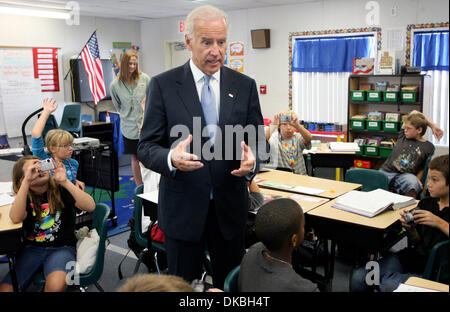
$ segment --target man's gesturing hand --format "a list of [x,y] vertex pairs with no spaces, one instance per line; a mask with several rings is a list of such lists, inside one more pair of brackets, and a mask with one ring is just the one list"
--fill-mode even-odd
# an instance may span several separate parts
[[241,160],[240,168],[231,172],[232,175],[240,177],[246,176],[247,174],[253,170],[255,163],[255,157],[252,152],[250,148],[246,145],[244,141],[242,141],[241,144],[242,149]]
[[194,154],[187,153],[186,150],[187,146],[192,142],[192,134],[186,140],[180,141],[178,145],[174,149],[171,155],[171,159],[173,166],[182,171],[191,171],[196,170],[203,167],[203,162],[198,161],[198,157]]

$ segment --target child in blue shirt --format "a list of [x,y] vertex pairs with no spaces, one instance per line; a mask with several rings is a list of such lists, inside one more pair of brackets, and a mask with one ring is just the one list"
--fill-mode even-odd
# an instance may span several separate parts
[[47,154],[44,149],[44,143],[42,135],[45,125],[50,115],[57,109],[58,105],[54,99],[50,98],[45,98],[43,101],[43,107],[44,109],[33,128],[31,135],[32,151],[33,155],[40,157],[42,159],[53,158],[58,163],[63,163],[66,168],[67,176],[69,180],[82,190],[84,191],[85,185],[84,183],[76,179],[79,164],[76,160],[71,158],[73,151],[73,136],[65,130],[57,129],[50,130],[47,134],[45,140],[46,146],[50,155]]

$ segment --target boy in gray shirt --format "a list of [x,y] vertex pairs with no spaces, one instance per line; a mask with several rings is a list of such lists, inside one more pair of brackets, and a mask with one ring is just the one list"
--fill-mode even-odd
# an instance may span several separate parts
[[317,285],[297,274],[292,267],[292,251],[302,243],[304,236],[304,217],[303,212],[299,204],[292,199],[284,198],[271,201],[260,208],[256,216],[255,225],[256,236],[262,241],[251,246],[248,252],[244,257],[241,263],[239,278],[238,283],[239,291],[246,292],[309,292],[318,291]]
[[431,128],[436,138],[439,139],[443,136],[443,131],[433,122],[420,112],[416,111],[412,111],[407,117],[400,132],[397,143],[389,157],[384,163],[381,168],[388,176],[391,189],[395,192],[400,194],[416,198],[418,194],[422,191],[423,186],[420,180],[423,174],[425,163],[428,157],[432,155],[435,149],[434,145],[422,137],[426,134],[427,126]]

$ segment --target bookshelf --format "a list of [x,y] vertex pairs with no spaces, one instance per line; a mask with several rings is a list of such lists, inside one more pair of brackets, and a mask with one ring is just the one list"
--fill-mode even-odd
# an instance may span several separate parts
[[[376,111],[383,113],[398,113],[402,115],[408,114],[411,110],[423,111],[423,103],[424,75],[414,74],[410,75],[350,75],[348,83],[348,96],[347,141],[352,142],[358,138],[366,139],[369,138],[380,138],[387,141],[397,138],[400,131],[400,122],[398,126],[398,131],[384,131],[382,126],[380,130],[368,130],[367,126],[362,129],[352,129],[352,125],[351,120],[352,116],[365,114]],[[417,86],[417,93],[414,102],[403,101],[399,91],[398,97],[396,101],[385,101],[382,93],[379,100],[370,101],[365,98],[361,100],[355,100],[352,96],[352,91],[360,90],[361,84],[371,84],[373,91],[377,82],[385,82],[389,85],[397,84],[400,89],[404,86]],[[378,155],[366,155],[357,155],[356,158],[366,160],[370,160],[374,169],[378,169],[382,164],[386,158]]]

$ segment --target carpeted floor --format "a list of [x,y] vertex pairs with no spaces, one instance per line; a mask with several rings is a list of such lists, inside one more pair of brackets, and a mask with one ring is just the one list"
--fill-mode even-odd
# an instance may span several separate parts
[[[108,219],[108,237],[130,230],[129,226],[127,225],[129,220],[133,215],[134,206],[132,201],[136,185],[132,176],[123,175],[119,177],[120,190],[114,193],[115,205],[115,213],[117,217],[117,227],[113,226],[112,222]],[[92,188],[86,186],[86,192],[90,194],[94,198],[95,202],[99,202],[107,204],[112,209],[110,192],[98,189],[93,190]]]

